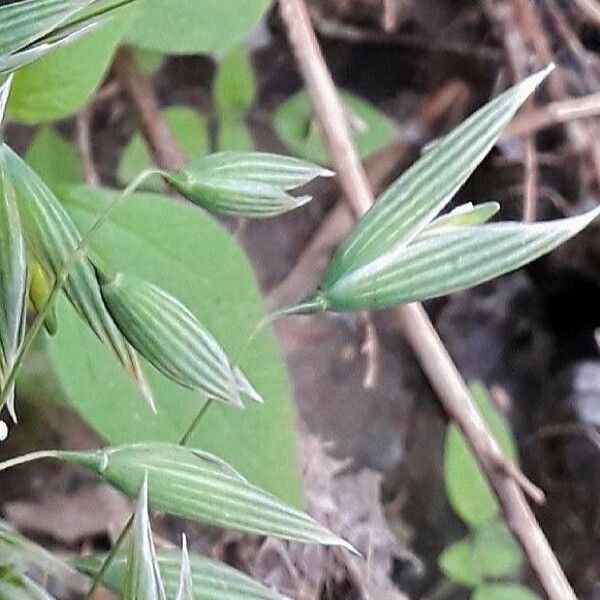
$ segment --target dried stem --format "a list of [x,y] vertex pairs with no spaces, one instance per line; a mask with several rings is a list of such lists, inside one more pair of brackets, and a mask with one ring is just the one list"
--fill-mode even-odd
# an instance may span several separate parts
[[[397,310],[397,316],[407,338],[445,409],[462,431],[474,452],[503,509],[506,521],[525,551],[532,566],[551,600],[568,600],[576,597],[531,510],[524,496],[522,484],[515,476],[514,465],[507,469],[510,462],[504,457],[476,407],[463,380],[423,308],[416,303]],[[304,0],[280,0],[281,14],[316,114],[322,128],[332,160],[336,167],[340,184],[355,215],[359,217],[370,208],[374,199],[364,171],[348,130],[343,108],[319,47]]]

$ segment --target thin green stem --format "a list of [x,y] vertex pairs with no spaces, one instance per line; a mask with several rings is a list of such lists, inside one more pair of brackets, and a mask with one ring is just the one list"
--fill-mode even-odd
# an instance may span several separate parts
[[117,207],[147,179],[151,176],[156,174],[164,176],[164,171],[157,169],[147,169],[138,175],[109,205],[83,236],[59,273],[56,277],[51,291],[46,302],[35,318],[20,347],[12,367],[5,379],[0,397],[0,411],[4,407],[8,393],[17,376],[25,357],[43,326],[44,322],[52,307],[55,299],[64,286],[68,278],[70,271],[74,265],[81,257],[88,245],[102,225],[107,221]]
[[[87,594],[85,595],[84,600],[91,600],[95,594],[109,569],[114,561],[133,525],[134,514],[132,514],[123,528],[113,546],[103,562],[100,570],[96,573],[91,586]],[[197,427],[213,404],[214,400],[210,397],[204,404],[179,441],[179,446],[186,446]]]
[[25,464],[43,459],[52,458],[60,458],[60,451],[37,451],[39,452],[34,452],[11,459],[0,463],[0,472]]

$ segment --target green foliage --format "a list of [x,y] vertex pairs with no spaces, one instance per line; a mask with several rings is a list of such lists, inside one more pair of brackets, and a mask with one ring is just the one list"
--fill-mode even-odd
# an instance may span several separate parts
[[482,579],[479,567],[476,558],[475,547],[473,541],[469,536],[447,546],[438,558],[438,565],[440,569],[446,577],[453,581],[472,588],[476,587],[481,583]]
[[[499,513],[499,507],[486,479],[461,432],[455,425],[450,425],[446,434],[444,473],[449,502],[458,515],[469,525],[476,526],[496,517]],[[485,387],[475,382],[470,388],[474,400],[500,446],[509,458],[516,459],[515,444],[507,424],[494,407]]]
[[270,4],[270,0],[224,0],[177,0],[177,10],[173,9],[172,0],[139,0],[138,13],[127,35],[127,40],[134,45],[151,50],[173,54],[185,54],[224,51],[239,43],[248,32],[260,19]]
[[48,126],[44,126],[38,131],[29,148],[26,155],[26,161],[44,180],[52,188],[65,184],[76,184],[81,183],[83,178],[81,161],[78,153],[74,146],[58,135],[54,129]]
[[[512,577],[520,568],[523,560],[522,551],[501,519],[498,504],[464,438],[456,426],[452,424],[447,428],[444,463],[444,471],[447,495],[451,506],[471,530],[466,537],[448,546],[438,558],[438,566],[448,579],[475,590],[471,599],[486,600],[526,600],[536,597],[528,590],[519,586],[488,583]],[[480,383],[473,383],[470,387],[471,395],[490,430],[506,456],[513,461],[517,460],[516,443],[506,422],[493,405],[486,388]]]
[[[300,498],[294,446],[293,421],[289,383],[272,334],[266,330],[246,347],[249,338],[263,315],[260,296],[252,272],[244,255],[229,234],[202,211],[155,195],[135,194],[117,210],[94,238],[91,247],[95,260],[111,269],[120,269],[157,284],[182,301],[215,335],[252,381],[265,400],[264,406],[250,405],[243,411],[233,411],[228,407],[212,406],[192,443],[222,456],[257,484],[285,500],[298,505]],[[158,412],[156,416],[140,402],[139,395],[108,353],[98,343],[85,325],[61,302],[58,306],[59,333],[48,342],[50,358],[68,396],[87,421],[113,444],[135,441],[177,441],[197,414],[201,400],[197,394],[177,386],[155,371],[148,369],[148,378],[155,395]],[[85,230],[103,213],[114,192],[77,188],[63,195],[66,207],[80,229]],[[115,414],[129,415],[127,419],[115,418]]]
[[257,87],[255,76],[244,48],[240,46],[233,49],[220,63],[215,79],[213,94],[216,114],[218,121],[217,148],[222,151],[250,151],[254,145],[251,133],[244,122],[244,118],[254,101]]
[[212,212],[249,218],[268,218],[288,212],[310,201],[312,196],[293,195],[290,191],[303,186],[318,177],[330,177],[333,173],[310,162],[295,158],[266,153],[244,152],[222,152],[191,161],[179,171],[164,174],[165,179],[183,195],[193,202]]
[[57,50],[33,64],[22,69],[16,74],[9,106],[9,113],[13,118],[26,123],[38,123],[52,121],[66,117],[83,107],[90,96],[98,87],[127,26],[130,8],[121,11],[115,18],[98,30],[68,46]]
[[104,25],[116,15],[116,10],[129,4],[135,0],[26,0],[0,5],[0,74],[7,75],[55,51],[72,43]]
[[257,85],[254,73],[250,64],[245,50],[241,45],[231,51],[220,63],[216,74],[214,86],[214,97],[217,113],[220,118],[243,117],[250,108],[254,101]]
[[[191,108],[180,106],[172,106],[163,111],[164,118],[182,149],[188,156],[199,157],[207,153],[210,148],[210,143],[206,119],[195,110]],[[140,134],[136,133],[131,139],[123,153],[118,171],[119,179],[124,183],[130,182],[142,171],[153,164],[147,145]],[[144,187],[154,190],[163,189],[164,185],[158,176],[144,183]]]
[[[192,554],[190,558],[194,596],[195,600],[213,600],[217,598],[227,598],[227,600],[284,600],[283,596],[259,584],[244,574],[226,565],[197,554]],[[169,598],[174,597],[179,582],[180,568],[180,553],[172,550],[160,550],[158,554],[158,562],[166,593]],[[122,589],[126,562],[125,555],[118,555],[105,577],[104,581],[109,588],[120,593]],[[94,555],[77,560],[77,566],[82,572],[92,575],[97,574],[106,557],[102,555]]]
[[14,403],[14,385],[6,383],[8,374],[14,367],[23,340],[26,314],[25,307],[26,285],[27,276],[25,243],[19,216],[15,191],[10,178],[4,157],[0,153],[0,317],[0,388],[7,387],[6,398],[7,407],[13,420],[17,420]]
[[136,497],[147,479],[149,503],[155,509],[188,519],[239,531],[277,537],[288,540],[337,546],[352,550],[352,546],[304,513],[289,506],[252,484],[221,459],[200,450],[169,444],[148,443],[117,446],[90,452],[55,452],[47,454],[73,464],[81,465],[93,471],[130,497]]
[[476,589],[470,600],[540,600],[540,598],[528,588],[514,584],[488,584]]
[[[300,92],[288,99],[277,111],[274,117],[274,126],[279,136],[296,155],[324,165],[329,165],[328,153],[320,132],[315,122],[308,95],[304,92]],[[346,107],[356,147],[361,157],[365,159],[393,141],[397,128],[394,122],[376,109],[369,103],[348,92],[341,92],[343,102]]]

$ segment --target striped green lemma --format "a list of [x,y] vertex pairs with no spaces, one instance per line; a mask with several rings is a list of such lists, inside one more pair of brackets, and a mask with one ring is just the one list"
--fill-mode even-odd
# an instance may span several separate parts
[[577,217],[545,223],[485,223],[498,208],[493,202],[475,208],[467,205],[442,217],[435,218],[488,153],[513,115],[551,70],[552,66],[526,79],[488,103],[452,132],[439,141],[392,185],[358,223],[354,231],[336,253],[325,274],[319,290],[297,306],[282,312],[287,314],[325,311],[356,311],[392,307],[404,303],[424,300],[471,287],[518,268],[550,251],[580,231],[596,217],[598,209]]
[[301,187],[317,177],[331,177],[332,172],[317,165],[300,159],[265,153],[249,152],[221,152],[195,160],[179,171],[172,173],[164,173],[165,179],[184,196],[207,210],[217,213],[248,218],[268,218],[288,212],[310,201],[310,195],[294,196],[288,191]]
[[[0,155],[0,385],[4,387],[3,382],[14,365],[21,344],[23,340],[25,312],[26,281],[27,277],[25,245],[16,203],[15,192],[7,175],[5,161]],[[9,413],[16,423],[17,419],[14,404],[14,383],[6,393],[6,402]]]
[[238,367],[232,366],[225,352],[214,337],[184,305],[165,291],[150,283],[134,276],[118,273],[112,277],[101,276],[102,282],[101,290],[105,303],[118,326],[129,341],[155,368],[173,381],[186,388],[204,393],[209,397],[240,406],[244,398],[260,402],[261,398]]
[[68,275],[64,284],[64,290],[71,304],[101,341],[112,351],[138,386],[142,394],[153,408],[152,394],[146,382],[136,354],[119,329],[104,304],[95,270],[88,257],[83,253],[78,259],[72,260],[82,238],[75,225],[54,194],[35,172],[4,143],[0,147],[0,158],[6,166],[9,180],[15,190],[18,209],[28,249],[44,270],[55,278],[60,277],[65,267],[71,262]]

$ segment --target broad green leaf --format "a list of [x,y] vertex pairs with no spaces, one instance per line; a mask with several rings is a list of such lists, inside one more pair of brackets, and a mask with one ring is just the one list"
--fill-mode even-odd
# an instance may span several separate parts
[[539,596],[529,589],[523,586],[516,584],[489,584],[483,585],[476,589],[472,595],[470,600],[540,600]]
[[[262,586],[246,575],[230,567],[200,555],[192,554],[190,558],[192,574],[194,600],[214,600],[222,598],[229,600],[284,600],[283,596]],[[158,551],[158,561],[167,597],[172,598],[175,594],[179,583],[180,567],[180,552],[173,550]],[[104,580],[107,586],[116,592],[120,592],[122,588],[126,559],[124,555],[119,555],[112,564]],[[105,557],[100,555],[81,558],[77,563],[78,568],[83,572],[93,576],[97,573]]]
[[147,476],[145,476],[140,491],[131,533],[131,537],[125,576],[123,600],[166,600],[165,593],[162,582],[154,545],[148,512],[148,483]]
[[214,96],[217,114],[220,119],[241,118],[249,109],[254,101],[257,86],[255,76],[243,46],[238,46],[225,56],[219,65],[215,79],[214,88]]
[[[444,459],[444,474],[447,493],[450,504],[459,516],[469,525],[476,526],[492,519],[498,515],[499,509],[497,502],[468,445],[459,429],[454,425],[449,425],[447,430]],[[507,457],[512,460],[517,459],[515,442],[509,427],[493,405],[485,387],[479,383],[472,383],[470,390],[478,408],[496,440]]]
[[179,171],[163,175],[168,182],[187,198],[206,209],[217,213],[252,218],[268,218],[288,212],[310,201],[312,196],[296,196],[287,192],[306,184],[315,178],[332,176],[331,172],[312,163],[300,159],[272,154],[255,152],[220,152],[192,161]]
[[111,61],[114,52],[126,28],[130,15],[130,8],[124,8],[119,10],[109,22],[96,31],[66,47],[61,48],[33,64],[20,69],[15,76],[14,86],[9,105],[9,114],[16,120],[28,123],[47,122],[67,117],[83,107],[88,99],[100,84]]
[[[328,152],[319,129],[316,124],[308,95],[304,92],[300,92],[289,99],[279,108],[274,116],[274,126],[279,136],[295,154],[312,161],[325,165],[329,164]],[[341,92],[342,100],[347,110],[349,122],[357,150],[362,158],[366,158],[393,141],[397,132],[397,127],[394,122],[366,101],[348,92]]]
[[136,355],[123,336],[105,307],[94,267],[86,255],[72,261],[82,238],[77,228],[54,194],[31,168],[5,144],[0,147],[0,160],[4,161],[11,184],[15,190],[18,208],[28,250],[40,264],[45,272],[56,278],[63,275],[64,267],[69,265],[69,271],[63,288],[72,305],[95,335],[111,350],[137,385],[143,396],[152,404],[151,393],[147,386]]
[[44,126],[38,132],[30,146],[25,157],[27,162],[51,188],[63,184],[77,184],[83,181],[82,167],[80,157],[75,147],[60,136],[50,126]]
[[[18,212],[15,191],[8,172],[4,154],[0,152],[0,389],[4,389],[7,376],[14,366],[23,338],[26,312],[25,306],[27,275],[25,244]],[[14,386],[12,383],[6,393],[6,404],[13,421],[17,420],[14,403]]]
[[[206,119],[192,108],[180,106],[173,106],[164,110],[162,114],[182,149],[188,156],[199,157],[207,153],[210,147],[210,142]],[[131,139],[123,153],[118,171],[119,180],[125,184],[129,183],[142,171],[151,166],[153,162],[146,144],[142,136],[137,132]],[[154,179],[148,180],[143,186],[149,189],[158,190],[165,186],[158,176]]]
[[270,4],[270,0],[205,0],[177,0],[177,10],[174,10],[173,0],[141,0],[137,16],[128,33],[128,39],[132,44],[144,48],[171,54],[185,54],[208,53],[227,50],[241,41],[259,21]]
[[422,236],[406,247],[397,248],[346,274],[342,274],[332,283],[325,282],[318,293],[306,302],[315,306],[310,310],[353,311],[388,308],[406,303],[433,298],[470,288],[517,269],[548,253],[574,236],[592,222],[600,213],[600,207],[579,216],[546,222],[534,223],[508,222],[445,228],[435,235]]
[[474,544],[477,563],[480,571],[485,578],[495,579],[509,576],[513,574],[520,568],[522,561],[522,555],[521,550],[506,526],[500,521],[491,521],[479,525],[474,533]]
[[180,573],[180,583],[175,600],[194,600],[192,569],[187,544],[187,539],[184,533],[182,540],[181,568]]
[[219,151],[238,151],[246,152],[254,150],[254,141],[251,132],[245,123],[241,119],[229,118],[227,119],[222,119],[219,123],[217,137],[217,147]]
[[451,199],[493,147],[504,126],[509,122],[515,113],[552,69],[553,65],[531,76],[488,103],[441,140],[433,149],[423,156],[380,196],[374,205],[358,223],[354,230],[337,252],[329,266],[324,277],[325,287],[330,288],[341,278],[346,277],[360,268],[385,255],[395,254],[417,236]]
[[241,371],[231,363],[225,352],[214,337],[183,304],[163,290],[135,276],[118,273],[107,278],[103,277],[101,285],[102,294],[107,308],[119,328],[133,347],[157,369],[171,380],[188,389],[199,391],[212,398],[243,408],[243,399],[263,402]]
[[154,76],[160,69],[164,62],[165,58],[164,54],[150,50],[138,49],[134,49],[134,57],[135,63],[141,72],[150,77]]
[[[265,398],[265,405],[249,404],[244,411],[232,411],[230,407],[214,404],[206,415],[191,442],[223,457],[254,482],[288,502],[298,504],[301,497],[295,457],[295,439],[289,382],[272,333],[267,328],[248,345],[249,338],[264,315],[261,297],[245,255],[228,233],[204,212],[188,204],[178,203],[158,195],[135,194],[116,210],[91,243],[94,259],[113,270],[119,269],[146,279],[166,290],[185,304],[216,337]],[[152,369],[148,369],[148,377],[157,402],[158,416],[146,408],[110,356],[62,302],[58,307],[59,331],[48,343],[51,360],[68,396],[87,421],[113,444],[150,440],[177,442],[198,413],[198,394],[177,386]],[[77,188],[63,195],[65,206],[81,230],[86,230],[114,198],[114,192]]]
[[161,443],[147,443],[113,447],[93,452],[54,452],[54,456],[73,464],[78,464],[97,473],[115,487],[131,497],[135,497],[143,486],[144,479],[148,477],[148,496],[151,507],[180,517],[238,531],[271,536],[303,542],[338,546],[353,550],[350,544],[321,525],[304,513],[281,502],[271,495],[252,484],[219,458],[204,452],[181,446]]
[[445,576],[452,581],[473,588],[477,587],[482,581],[482,577],[475,552],[475,546],[470,535],[445,548],[438,560],[438,566]]

